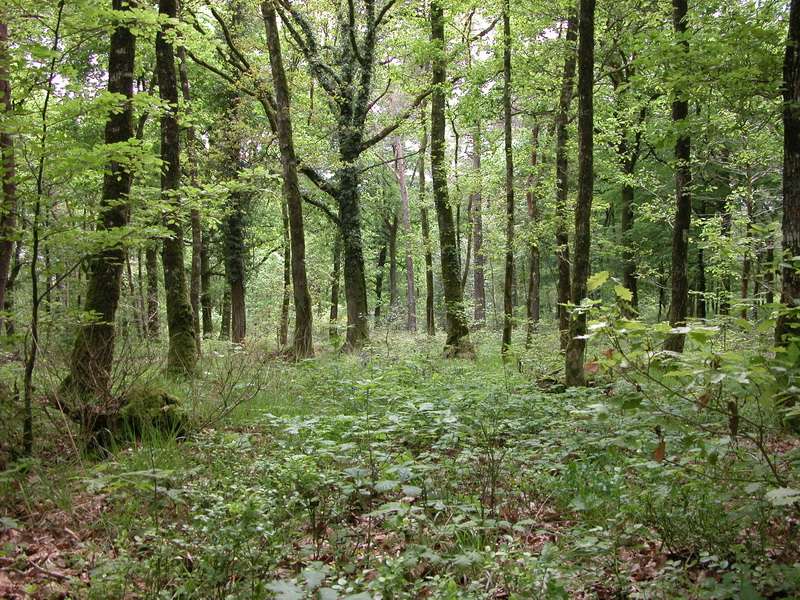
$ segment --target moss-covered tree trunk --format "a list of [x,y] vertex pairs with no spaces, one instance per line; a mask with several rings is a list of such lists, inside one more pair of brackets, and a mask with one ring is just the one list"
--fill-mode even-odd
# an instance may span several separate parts
[[[685,98],[681,89],[673,90],[675,97],[672,103],[672,119],[678,136],[675,146],[675,189],[676,207],[672,237],[671,298],[669,317],[670,324],[675,328],[685,325],[688,309],[688,243],[691,215],[691,200],[690,137],[686,129],[686,121],[688,114],[688,102]],[[673,0],[673,24],[678,43],[683,52],[688,52],[688,42],[685,38],[686,29],[687,0]],[[685,334],[674,334],[669,337],[665,344],[666,349],[677,352],[682,352],[685,341]]]
[[[579,161],[578,192],[575,214],[575,233],[572,287],[572,302],[575,307],[579,306],[588,293],[587,282],[590,270],[591,230],[591,211],[593,195],[593,132],[594,117],[593,104],[594,76],[594,34],[595,0],[580,0],[578,64],[578,121]],[[586,342],[586,313],[577,309],[571,316],[569,337],[565,359],[566,385],[571,386],[584,385],[585,381],[583,368]]]
[[153,244],[149,244],[145,250],[145,256],[147,287],[146,289],[147,301],[147,316],[146,320],[148,337],[152,339],[157,339],[160,334],[159,298],[158,283],[159,278],[158,259],[158,248]]
[[[13,138],[10,132],[4,129],[0,129],[0,177],[2,188],[2,202],[0,202],[0,309],[5,305],[5,299],[11,266],[14,244],[14,234],[16,226],[16,212],[17,208],[16,189],[16,175],[14,145]],[[10,117],[12,111],[11,86],[8,70],[9,57],[8,48],[8,27],[6,23],[0,23],[0,111]],[[2,326],[2,318],[0,318],[0,326]]]
[[[165,216],[165,224],[169,233],[163,243],[162,252],[169,338],[167,370],[180,374],[189,374],[194,370],[197,358],[193,313],[189,299],[184,262],[183,232],[180,197],[180,132],[177,115],[178,105],[178,89],[172,40],[173,25],[166,21],[156,35],[156,58],[160,97],[165,106],[161,118],[161,155],[162,163],[161,186],[163,202],[170,207]],[[177,16],[177,0],[159,0],[159,15],[174,20]]]
[[[66,392],[82,396],[88,395],[104,401],[110,392],[115,336],[114,320],[119,302],[121,281],[126,252],[121,238],[114,240],[128,224],[130,207],[128,201],[132,177],[130,165],[113,160],[108,166],[104,179],[97,228],[109,236],[111,243],[90,257],[84,310],[92,317],[77,330],[70,361],[70,372],[65,385]],[[135,54],[135,37],[126,24],[125,18],[120,16],[111,35],[108,72],[108,91],[123,96],[121,106],[112,111],[106,121],[104,141],[108,145],[125,143],[134,137],[132,97]],[[113,0],[112,9],[121,13],[130,11],[129,5],[121,0]]]
[[374,316],[375,324],[377,325],[381,319],[383,303],[382,298],[383,283],[384,277],[384,272],[387,254],[387,242],[384,241],[379,252],[377,263],[375,285],[375,295],[376,301],[374,311]]
[[576,59],[575,42],[577,38],[577,16],[570,16],[567,24],[566,39],[567,44],[558,109],[555,117],[556,205],[556,257],[558,270],[557,293],[557,310],[561,349],[566,350],[569,326],[569,315],[567,307],[571,297],[571,283],[569,245],[569,239],[567,226],[568,169],[567,146],[567,125],[569,118],[569,111],[573,93]]
[[435,47],[435,55],[432,64],[432,83],[434,88],[431,104],[431,161],[433,194],[439,228],[442,280],[444,289],[447,338],[445,344],[445,355],[451,357],[474,357],[474,349],[470,340],[467,319],[463,299],[455,228],[452,211],[448,200],[447,173],[445,162],[445,106],[446,60],[444,30],[443,0],[433,0],[431,4],[431,39]]
[[262,11],[266,28],[269,53],[276,103],[276,121],[280,150],[283,178],[283,191],[288,209],[289,223],[291,231],[291,261],[293,290],[295,309],[295,326],[293,348],[295,358],[305,358],[314,354],[312,335],[312,311],[310,295],[308,289],[305,259],[305,238],[302,208],[302,199],[300,193],[290,111],[290,96],[281,53],[280,40],[275,10],[271,0],[262,3]]
[[800,332],[800,314],[797,309],[800,304],[800,272],[795,257],[800,256],[800,0],[791,0],[789,24],[783,71],[783,94],[784,152],[782,240],[784,253],[787,258],[784,263],[781,302],[787,310],[780,316],[776,329],[776,341],[780,344],[787,344],[789,340],[788,336],[797,336]]
[[514,316],[513,312],[514,306],[512,294],[514,286],[514,218],[515,206],[511,98],[511,33],[509,0],[504,0],[502,13],[503,27],[502,41],[503,45],[503,92],[505,177],[506,212],[505,216],[506,226],[505,254],[504,291],[504,315],[501,348],[502,357],[507,358],[510,350]]
[[213,335],[212,302],[210,286],[211,282],[211,269],[209,259],[209,242],[208,231],[204,230],[201,235],[202,242],[200,255],[201,273],[201,289],[200,302],[202,310],[202,333],[205,338],[209,338]]

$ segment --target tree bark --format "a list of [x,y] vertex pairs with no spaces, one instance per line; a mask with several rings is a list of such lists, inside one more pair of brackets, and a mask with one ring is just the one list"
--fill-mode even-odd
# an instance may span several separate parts
[[231,336],[231,307],[230,290],[226,283],[223,295],[223,299],[221,313],[221,322],[219,339],[223,341],[229,341]]
[[266,28],[269,55],[276,101],[276,122],[279,140],[283,177],[283,190],[287,205],[291,235],[291,257],[292,279],[295,309],[295,326],[293,347],[294,357],[300,359],[314,355],[312,332],[313,314],[307,280],[305,258],[305,239],[301,195],[299,185],[290,112],[289,88],[284,69],[275,9],[272,0],[268,0],[262,4],[262,12]]
[[[591,232],[591,211],[593,195],[593,140],[594,36],[595,0],[580,0],[578,63],[578,94],[579,98],[578,117],[579,164],[578,191],[575,214],[575,233],[572,287],[572,304],[577,308],[588,294],[587,283],[590,270]],[[586,342],[586,313],[577,309],[572,315],[565,359],[566,386],[583,386],[585,382],[583,366]]]
[[420,214],[423,245],[424,249],[426,293],[426,335],[431,336],[435,335],[434,293],[432,249],[426,191],[425,156],[427,152],[428,141],[426,109],[424,104],[421,112],[422,118],[422,132],[418,162],[419,184]]
[[385,240],[379,252],[377,263],[375,286],[375,291],[376,303],[374,311],[374,318],[376,326],[380,320],[382,311],[382,291],[383,287],[384,271],[387,253],[387,243]]
[[560,333],[560,345],[562,350],[566,349],[568,339],[569,317],[567,306],[571,297],[571,284],[569,246],[567,227],[568,170],[567,147],[567,125],[573,92],[576,63],[576,53],[574,45],[577,38],[577,18],[572,16],[568,19],[566,35],[567,48],[564,63],[559,105],[555,120],[556,188],[556,256],[558,268],[557,299],[558,324]]
[[527,315],[526,348],[530,347],[535,329],[540,319],[540,256],[538,234],[539,209],[536,187],[537,181],[536,171],[538,164],[538,151],[540,128],[539,124],[535,124],[532,129],[531,136],[531,149],[530,162],[531,172],[527,181],[527,191],[526,196],[530,238],[528,246],[529,254],[529,268],[527,290]]
[[[197,207],[191,207],[190,212],[191,238],[192,251],[191,255],[190,288],[189,296],[192,309],[196,344],[198,355],[202,352],[201,310],[201,283],[202,273],[201,258],[203,242],[202,237],[202,227],[200,211]],[[197,164],[195,132],[194,127],[190,125],[186,129],[185,133],[188,175],[191,188],[197,188]],[[191,99],[190,85],[187,72],[185,47],[178,47],[179,77],[183,100],[188,109]]]
[[784,308],[779,318],[776,328],[776,342],[784,346],[796,341],[800,326],[800,314],[797,309],[800,302],[800,272],[795,257],[800,256],[800,0],[792,0],[790,5],[789,24],[783,70],[783,101],[784,147],[782,249],[787,258],[783,261],[781,303]]
[[396,211],[389,226],[388,252],[389,256],[389,291],[390,295],[389,306],[389,314],[386,316],[393,321],[396,313],[399,295],[397,257],[397,237],[399,225]]
[[433,193],[439,228],[442,279],[444,288],[447,337],[445,344],[445,355],[449,357],[474,357],[474,349],[470,340],[460,278],[460,270],[453,217],[448,198],[447,177],[445,162],[445,92],[443,88],[446,82],[446,62],[444,28],[443,0],[431,0],[431,38],[436,48],[436,53],[432,63],[432,81],[434,88],[431,105],[431,157]]
[[155,245],[149,244],[145,251],[145,256],[147,280],[147,326],[148,336],[153,339],[157,339],[160,334],[159,300],[158,283],[158,252]]
[[[5,300],[14,246],[14,237],[16,226],[17,201],[16,196],[16,174],[14,144],[13,137],[9,131],[0,130],[0,164],[3,199],[0,205],[0,311],[5,305]],[[9,118],[12,112],[11,87],[8,65],[10,61],[8,35],[8,27],[6,23],[0,23],[0,110]],[[0,329],[4,318],[0,316]]]
[[[88,282],[84,310],[92,315],[91,320],[78,329],[72,350],[69,375],[64,385],[64,390],[79,397],[88,395],[101,401],[109,398],[115,339],[115,316],[119,304],[121,280],[126,253],[123,243],[118,241],[93,254],[89,260]],[[122,15],[131,9],[123,0],[112,0],[112,9],[121,15],[111,35],[108,72],[108,92],[123,96],[122,110],[113,110],[107,118],[104,137],[106,145],[126,143],[134,137],[132,104],[134,80],[135,38]],[[112,160],[103,181],[103,188],[96,230],[112,234],[128,225],[130,208],[128,200],[133,175],[129,165]],[[88,407],[82,404],[80,410]]]
[[410,332],[417,332],[415,277],[411,239],[410,204],[405,172],[406,166],[403,145],[400,137],[395,137],[393,144],[395,161],[394,166],[400,192],[403,234],[404,238],[406,274],[406,329]]
[[337,344],[339,340],[338,325],[339,293],[340,289],[342,248],[341,233],[337,230],[334,242],[333,257],[333,271],[331,281],[331,294],[330,305],[329,328],[329,339],[333,344]]
[[[691,196],[690,192],[691,178],[690,157],[691,153],[690,138],[686,131],[686,121],[688,114],[688,101],[682,97],[682,90],[675,89],[675,98],[672,103],[672,118],[678,136],[675,147],[675,185],[676,211],[674,220],[672,240],[671,295],[669,321],[674,328],[685,325],[688,308],[688,241],[691,216]],[[683,52],[688,52],[688,42],[685,38],[686,29],[687,0],[673,0],[673,23],[675,32]],[[666,340],[665,349],[682,353],[685,341],[685,334],[673,334]]]
[[504,142],[505,168],[506,219],[505,275],[504,280],[504,316],[501,349],[501,355],[507,359],[510,350],[514,316],[513,312],[514,264],[514,215],[515,209],[514,186],[513,145],[512,134],[511,89],[511,37],[509,0],[504,0],[502,13],[503,27],[503,74]]
[[291,255],[290,228],[287,205],[286,207],[285,197],[281,202],[283,233],[283,289],[280,320],[278,331],[278,342],[279,348],[285,348],[288,343],[289,312],[291,297],[290,287],[291,285]]
[[472,166],[477,179],[477,189],[473,192],[472,203],[472,227],[474,260],[473,279],[473,295],[475,328],[481,328],[485,326],[486,316],[485,273],[486,258],[483,248],[483,228],[481,159],[482,148],[481,122],[477,122],[473,136],[473,145]]
[[[168,22],[163,24],[156,37],[156,56],[160,98],[166,106],[161,118],[161,157],[163,164],[161,178],[161,187],[163,200],[171,206],[170,214],[165,215],[165,223],[170,234],[164,239],[162,251],[169,337],[169,347],[167,365],[169,371],[180,374],[189,374],[194,370],[197,359],[197,348],[195,339],[194,320],[188,294],[184,264],[184,250],[180,200],[179,196],[181,175],[180,162],[180,133],[177,115],[178,105],[178,88],[175,69],[175,60],[171,37],[174,26]],[[159,0],[159,14],[170,19],[177,19],[177,0]]]
[[201,272],[201,294],[200,299],[202,310],[202,333],[205,338],[210,338],[213,334],[212,305],[212,301],[210,288],[211,280],[211,272],[209,260],[209,242],[207,230],[201,233],[201,250],[200,254]]

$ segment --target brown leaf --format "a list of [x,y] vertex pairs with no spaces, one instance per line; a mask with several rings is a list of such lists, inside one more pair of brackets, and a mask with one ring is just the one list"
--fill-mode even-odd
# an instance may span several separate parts
[[599,369],[599,363],[596,361],[591,361],[584,364],[584,371],[589,374],[596,374]]
[[658,445],[655,449],[653,453],[653,458],[658,462],[663,462],[665,456],[666,448],[665,441],[661,440]]

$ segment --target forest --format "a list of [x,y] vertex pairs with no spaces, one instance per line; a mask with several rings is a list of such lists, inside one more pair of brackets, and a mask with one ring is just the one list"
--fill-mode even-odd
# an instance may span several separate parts
[[1,0],[0,16],[0,598],[276,600],[800,598],[800,0],[550,0],[137,0]]

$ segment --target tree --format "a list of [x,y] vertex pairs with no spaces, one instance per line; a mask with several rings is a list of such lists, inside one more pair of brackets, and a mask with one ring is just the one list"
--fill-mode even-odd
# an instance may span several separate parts
[[406,180],[405,168],[406,168],[403,144],[400,138],[396,136],[393,141],[394,159],[394,168],[399,187],[401,200],[402,223],[406,256],[406,308],[407,312],[406,329],[411,332],[416,332],[417,328],[416,309],[416,294],[414,272],[413,254],[411,250],[411,227],[409,197]]
[[595,0],[579,0],[578,92],[579,99],[578,118],[579,160],[578,194],[575,213],[575,232],[572,295],[573,312],[570,325],[570,332],[565,359],[566,385],[579,386],[584,384],[583,362],[585,347],[586,313],[579,307],[588,293],[587,284],[590,266],[591,232],[591,211],[594,185],[593,156],[594,113],[593,108],[594,73],[594,36]]
[[308,290],[305,259],[305,238],[303,222],[302,201],[299,185],[290,111],[289,88],[284,69],[275,9],[272,0],[267,0],[262,5],[262,12],[265,24],[276,102],[276,121],[283,174],[283,189],[287,204],[291,236],[291,264],[295,311],[295,325],[293,350],[296,359],[313,356],[311,297]]
[[[676,208],[673,226],[672,247],[670,324],[674,327],[684,326],[688,310],[688,241],[691,218],[691,195],[690,191],[691,179],[691,139],[686,130],[686,120],[688,116],[688,101],[683,90],[677,88],[673,91],[675,95],[672,104],[672,119],[676,130],[677,138],[675,145],[675,188]],[[684,53],[688,52],[687,27],[686,21],[687,7],[687,0],[673,0],[673,25],[678,43]],[[666,349],[677,352],[682,352],[685,340],[685,335],[678,333],[671,336],[664,345]]]
[[[129,198],[132,176],[131,164],[112,159],[103,180],[103,187],[97,229],[107,234],[111,241],[89,259],[87,289],[84,310],[90,314],[90,320],[79,328],[74,343],[70,361],[70,372],[64,387],[67,392],[79,396],[90,395],[104,401],[109,393],[115,338],[115,316],[119,302],[122,271],[126,255],[123,239],[124,230],[128,223],[130,210]],[[124,15],[116,19],[110,43],[108,74],[108,92],[122,96],[121,104],[108,115],[105,130],[105,144],[110,149],[114,148],[117,155],[125,155],[118,148],[134,139],[132,98],[136,39],[127,24]],[[122,0],[112,0],[112,9],[121,13],[130,11],[130,6]]]
[[469,337],[469,331],[464,306],[454,222],[451,208],[449,204],[445,160],[445,103],[446,63],[444,29],[444,17],[442,0],[432,0],[430,9],[431,29],[431,39],[435,47],[435,54],[432,64],[432,77],[433,89],[431,105],[431,159],[433,194],[439,228],[442,280],[444,289],[447,337],[445,344],[445,355],[452,357],[474,357],[474,349]]
[[[17,206],[16,193],[14,144],[12,134],[3,128],[0,132],[0,183],[2,187],[3,198],[0,204],[0,311],[5,305],[6,288],[8,283],[14,246],[14,237],[16,226],[16,214]],[[12,92],[8,67],[10,56],[8,50],[8,24],[0,22],[0,108],[6,117],[10,117],[12,112]]]
[[514,285],[514,213],[515,209],[514,188],[514,174],[512,128],[511,93],[511,36],[509,0],[504,0],[502,17],[503,21],[503,97],[504,131],[505,179],[506,207],[506,238],[505,259],[504,298],[504,317],[501,350],[502,357],[507,357],[510,349],[513,324],[513,298],[512,294]]
[[[526,347],[531,346],[534,330],[540,319],[540,256],[538,236],[534,234],[528,243],[529,265],[526,308],[527,312]],[[526,201],[530,229],[534,230],[538,225],[540,217],[536,187],[537,179],[535,174],[538,163],[538,151],[540,131],[540,127],[537,122],[531,129],[531,147],[530,162],[531,172],[527,181]]]
[[424,253],[425,267],[426,313],[426,332],[429,337],[435,335],[434,292],[433,285],[433,265],[432,250],[426,191],[425,156],[427,152],[428,141],[426,111],[424,105],[421,112],[422,118],[422,130],[418,163],[420,210],[421,229]]
[[566,349],[568,339],[569,321],[568,305],[571,297],[571,282],[568,233],[567,228],[568,165],[567,150],[567,125],[573,92],[576,57],[574,45],[577,38],[577,18],[570,15],[567,24],[566,38],[567,46],[564,61],[561,90],[555,120],[556,202],[556,254],[558,270],[557,295],[558,309],[558,320],[560,335],[560,343],[562,350]]
[[784,134],[783,157],[783,219],[782,223],[783,251],[786,256],[782,274],[781,302],[785,308],[778,321],[776,329],[776,339],[779,344],[787,344],[791,336],[797,335],[800,324],[797,307],[800,300],[800,272],[795,258],[800,255],[800,0],[791,0],[788,31],[783,70],[783,114]]
[[177,114],[178,106],[178,90],[175,67],[175,60],[172,42],[173,21],[177,16],[177,0],[159,0],[159,14],[166,18],[156,37],[156,57],[160,98],[165,104],[161,118],[161,156],[163,163],[161,178],[162,199],[169,208],[164,218],[168,234],[163,241],[162,252],[169,338],[167,369],[178,374],[187,374],[193,372],[197,358],[197,348],[195,340],[194,319],[188,293],[184,263],[184,249],[180,199],[180,133]]

